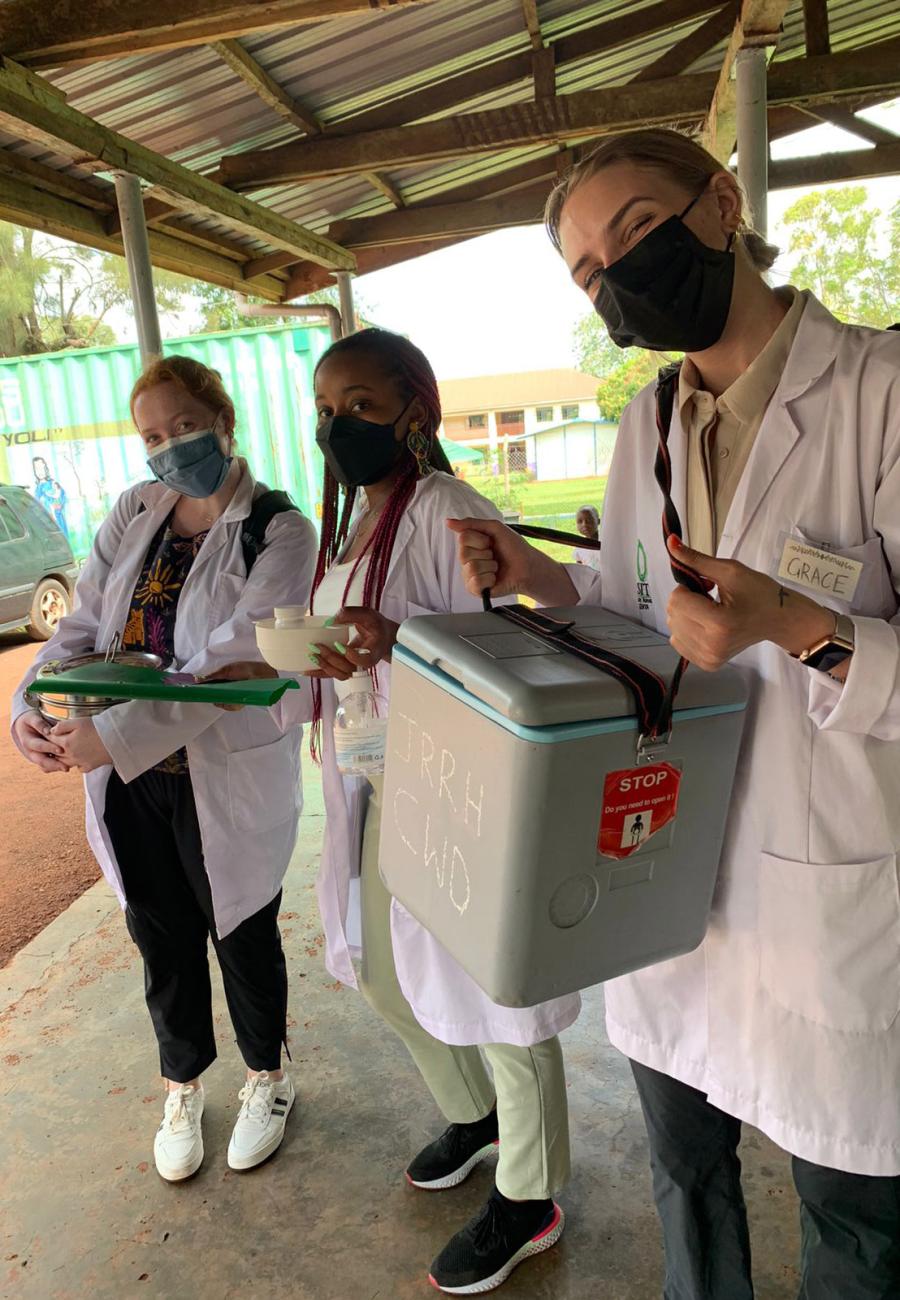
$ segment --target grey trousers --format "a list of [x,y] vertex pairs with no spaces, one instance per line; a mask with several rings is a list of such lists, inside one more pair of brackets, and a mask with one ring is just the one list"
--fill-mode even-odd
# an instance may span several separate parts
[[[649,1136],[654,1196],[663,1231],[666,1271],[663,1300],[751,1300],[753,1296],[750,1245],[737,1150],[741,1134],[741,1122],[711,1105],[703,1093],[646,1066],[631,1062]],[[794,1157],[792,1163],[794,1182],[801,1201],[802,1271],[798,1300],[900,1300],[900,1177],[871,1177],[837,1171]]]

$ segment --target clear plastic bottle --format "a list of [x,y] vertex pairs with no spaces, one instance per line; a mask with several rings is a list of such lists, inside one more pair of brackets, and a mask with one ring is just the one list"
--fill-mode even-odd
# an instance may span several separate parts
[[384,771],[388,707],[386,699],[374,691],[369,673],[362,671],[353,674],[350,692],[341,700],[335,716],[334,736],[337,765],[343,775],[377,776]]

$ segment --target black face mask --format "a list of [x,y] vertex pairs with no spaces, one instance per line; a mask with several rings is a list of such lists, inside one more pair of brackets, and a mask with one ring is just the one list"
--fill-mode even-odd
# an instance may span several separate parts
[[316,441],[334,478],[346,488],[365,487],[386,478],[402,455],[403,444],[396,439],[396,424],[405,412],[406,406],[394,423],[382,424],[371,422],[352,415],[337,415],[322,421],[317,428]]
[[729,237],[725,250],[711,249],[695,236],[682,220],[702,195],[698,195],[681,213],[657,225],[620,259],[599,273],[601,283],[593,305],[604,321],[613,341],[622,348],[631,346],[658,351],[700,352],[715,344],[722,337],[730,310],[736,261],[731,250],[734,236]]

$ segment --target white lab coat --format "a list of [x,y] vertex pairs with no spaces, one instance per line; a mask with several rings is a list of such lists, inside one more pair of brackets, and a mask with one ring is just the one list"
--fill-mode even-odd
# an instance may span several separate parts
[[[226,712],[213,705],[134,701],[112,707],[94,719],[97,730],[111,756],[115,770],[126,784],[182,746],[186,745],[218,935],[223,937],[271,900],[279,890],[295,842],[302,801],[300,770],[301,729],[281,705]],[[254,496],[263,492],[242,461],[242,477],[225,513],[213,524],[191,568],[180,596],[175,633],[175,668],[202,676],[232,661],[258,659],[253,620],[270,615],[275,604],[307,604],[317,546],[314,526],[295,510],[275,516],[267,532],[267,544],[247,579],[240,536]],[[13,701],[12,721],[29,707],[22,694],[44,661],[106,648],[115,634],[124,628],[134,587],[152,538],[179,496],[155,480],[125,490],[102,525],[77,585],[75,608],[35,658]],[[104,875],[124,906],[124,888],[104,819],[106,787],[112,768],[105,765],[85,775],[87,835]]]
[[[558,998],[533,1008],[511,1009],[494,1004],[432,935],[394,899],[391,919],[394,958],[401,988],[420,1024],[439,1040],[454,1044],[509,1043],[526,1046],[545,1040],[567,1027],[577,1016],[581,1002],[577,995]],[[399,623],[414,615],[469,611],[480,608],[480,602],[466,592],[458,560],[455,535],[445,526],[446,517],[500,517],[495,508],[469,486],[446,473],[434,473],[421,481],[399,526],[380,608],[386,617]],[[360,848],[369,783],[361,778],[342,778],[336,766],[333,742],[335,695],[331,682],[323,682],[323,783],[326,812],[326,830],[317,890],[326,940],[325,963],[333,976],[349,986],[358,987],[351,958],[360,956],[357,919]],[[389,694],[390,667],[383,663],[378,670],[380,693]]]
[[[709,932],[697,951],[606,984],[608,1036],[626,1055],[703,1091],[717,1108],[756,1125],[787,1151],[818,1164],[865,1175],[900,1175],[900,616],[900,335],[841,325],[812,296],[808,299],[783,376],[769,406],[724,526],[718,554],[775,577],[787,535],[825,545],[865,565],[852,605],[815,598],[853,616],[856,649],[844,688],[766,642],[736,659],[749,678],[751,697]],[[666,604],[674,586],[660,529],[661,497],[652,475],[657,443],[652,386],[632,401],[621,422],[602,521],[602,575],[576,565],[569,570],[583,598],[666,632]],[[670,437],[675,503],[685,521],[686,445],[676,406]],[[638,543],[648,555],[650,609],[638,609]]]

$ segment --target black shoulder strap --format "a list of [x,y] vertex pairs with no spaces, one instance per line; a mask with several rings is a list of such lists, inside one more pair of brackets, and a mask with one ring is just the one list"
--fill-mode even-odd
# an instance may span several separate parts
[[241,539],[245,567],[248,575],[257,559],[266,547],[266,532],[273,518],[279,514],[289,511],[295,511],[299,509],[287,493],[281,490],[269,490],[255,499],[249,515],[244,522]]
[[524,537],[556,543],[589,550],[601,550],[601,543],[599,539],[595,540],[585,538],[578,534],[572,534],[559,530],[537,526],[518,524],[508,525],[512,531]]
[[[241,536],[242,550],[248,576],[256,560],[266,547],[265,537],[269,525],[275,516],[287,511],[299,509],[286,492],[279,490],[269,490],[258,497],[253,503],[250,514],[244,522]],[[137,514],[141,513],[147,508],[141,501]]]
[[[519,605],[498,607],[492,612],[526,629],[539,638],[613,676],[623,683],[633,696],[640,729],[639,757],[645,742],[665,739],[670,732],[675,701],[688,661],[681,657],[669,683],[649,669],[631,659],[603,649],[573,630],[573,624],[554,619],[542,611]],[[681,522],[671,495],[672,477],[668,446],[669,431],[674,411],[680,365],[676,364],[660,370],[655,393],[655,401],[658,442],[655,475],[663,496],[663,531],[666,542],[671,534],[681,539]],[[707,595],[706,583],[693,571],[670,556],[672,570],[676,581],[693,591]],[[492,609],[490,590],[482,592],[485,611]],[[547,530],[531,530],[533,536]]]
[[[672,485],[672,473],[668,442],[670,428],[673,416],[681,363],[676,363],[659,371],[656,390],[656,419],[658,438],[658,446],[654,474],[663,496],[663,533],[666,546],[671,535],[681,541],[683,536],[681,520],[671,495]],[[670,564],[675,581],[698,594],[707,594],[707,584],[691,569],[670,555]]]

